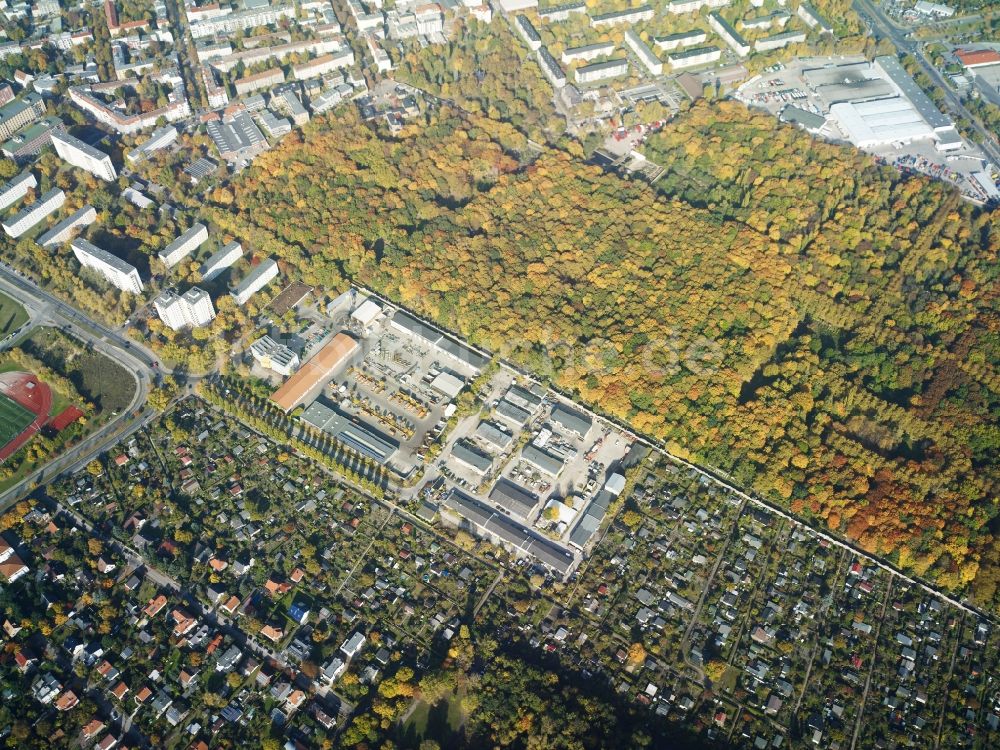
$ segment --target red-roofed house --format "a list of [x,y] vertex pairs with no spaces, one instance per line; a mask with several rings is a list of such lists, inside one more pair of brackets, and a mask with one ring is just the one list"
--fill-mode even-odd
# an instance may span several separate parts
[[71,690],[66,690],[57,698],[54,705],[58,711],[66,711],[75,707],[79,702],[79,700],[75,693]]
[[167,599],[165,595],[160,594],[149,602],[147,606],[143,611],[146,616],[150,618],[154,617],[157,614],[167,605]]
[[996,64],[1000,64],[1000,53],[992,50],[958,50],[955,54],[965,69],[970,69],[992,65]]

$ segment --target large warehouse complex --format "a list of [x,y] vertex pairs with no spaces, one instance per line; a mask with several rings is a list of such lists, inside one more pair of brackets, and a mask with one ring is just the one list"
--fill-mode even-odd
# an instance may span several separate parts
[[857,147],[865,149],[904,145],[918,141],[931,141],[939,151],[949,151],[961,148],[963,143],[950,118],[939,110],[893,56],[878,56],[874,61],[825,66],[803,71],[802,77],[811,90],[825,107],[845,138]]
[[283,410],[289,412],[299,405],[307,404],[318,396],[325,384],[332,378],[335,371],[347,362],[350,357],[358,350],[359,346],[355,339],[344,333],[339,333],[310,359],[271,396],[271,400]]

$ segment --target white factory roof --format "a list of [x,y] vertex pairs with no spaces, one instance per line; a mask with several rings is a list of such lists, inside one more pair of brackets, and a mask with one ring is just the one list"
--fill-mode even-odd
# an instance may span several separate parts
[[378,303],[369,298],[364,300],[351,314],[352,318],[360,322],[362,326],[367,326],[371,324],[377,316],[381,313],[382,309]]
[[833,105],[831,112],[849,140],[857,146],[862,148],[933,137],[933,130],[909,101],[901,97],[854,103],[846,102]]

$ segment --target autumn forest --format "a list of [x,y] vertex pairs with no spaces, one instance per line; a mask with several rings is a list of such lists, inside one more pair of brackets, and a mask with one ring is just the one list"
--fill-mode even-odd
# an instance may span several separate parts
[[727,471],[737,482],[951,590],[996,609],[1000,571],[1000,520],[994,498],[1000,430],[989,415],[998,413],[997,216],[970,207],[944,187],[878,167],[852,150],[822,143],[733,103],[701,102],[647,144],[646,155],[667,170],[655,186],[605,173],[571,149],[529,150],[520,131],[495,120],[437,109],[393,136],[361,124],[353,111],[319,119],[260,158],[209,210],[216,225],[280,259],[307,282],[331,289],[346,279],[373,288],[550,379],[554,385],[660,440],[675,454]]

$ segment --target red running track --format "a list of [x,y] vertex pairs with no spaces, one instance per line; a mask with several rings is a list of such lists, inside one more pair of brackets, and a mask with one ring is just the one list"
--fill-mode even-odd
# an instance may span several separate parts
[[35,419],[19,434],[0,449],[0,462],[4,461],[19,450],[25,443],[45,425],[49,418],[52,404],[52,395],[50,387],[36,378],[33,374],[24,372],[0,373],[0,392],[28,410],[35,415]]

